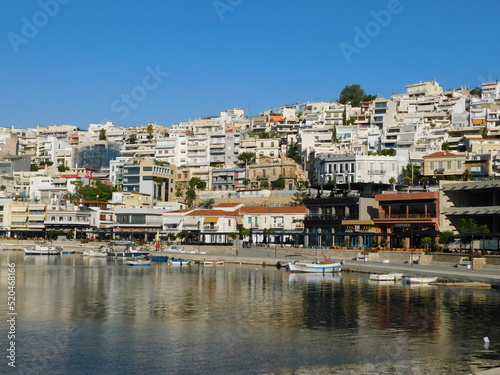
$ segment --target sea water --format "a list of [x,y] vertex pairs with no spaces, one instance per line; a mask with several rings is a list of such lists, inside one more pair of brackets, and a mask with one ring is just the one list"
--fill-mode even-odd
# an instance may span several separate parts
[[[7,302],[9,265],[15,264],[15,367],[7,365],[9,361],[4,355],[1,373],[40,374],[398,374],[468,374],[477,370],[500,366],[500,323],[499,319],[500,295],[499,290],[458,289],[443,287],[404,285],[400,282],[371,282],[366,275],[351,273],[336,275],[291,274],[277,268],[228,264],[221,266],[192,265],[187,267],[173,267],[161,262],[148,267],[131,267],[118,260],[83,257],[79,254],[55,256],[29,256],[13,251],[0,253],[0,283],[2,290],[0,342],[5,349],[9,349],[9,306]],[[490,342],[487,346],[482,339],[487,336]]]

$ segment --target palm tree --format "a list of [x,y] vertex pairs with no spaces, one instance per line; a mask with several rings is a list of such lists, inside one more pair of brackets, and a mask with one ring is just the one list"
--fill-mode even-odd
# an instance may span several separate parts
[[148,132],[149,137],[149,141],[151,144],[152,139],[152,135],[154,131],[154,124],[150,122],[150,123],[147,124],[146,129],[147,134]]

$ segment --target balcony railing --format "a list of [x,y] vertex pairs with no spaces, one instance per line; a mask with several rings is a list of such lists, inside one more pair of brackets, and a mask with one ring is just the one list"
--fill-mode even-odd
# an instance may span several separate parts
[[219,227],[218,225],[204,225],[203,228],[203,230],[208,231],[218,231]]

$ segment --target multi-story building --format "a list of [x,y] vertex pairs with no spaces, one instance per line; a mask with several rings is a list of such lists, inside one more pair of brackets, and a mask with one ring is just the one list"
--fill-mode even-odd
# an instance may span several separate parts
[[410,192],[408,193],[378,194],[374,198],[378,203],[378,216],[372,220],[378,228],[380,234],[378,242],[380,244],[384,238],[388,241],[389,246],[393,248],[411,248],[420,247],[421,238],[427,237],[436,238],[439,233],[439,192]]
[[446,176],[454,176],[459,177],[465,170],[466,155],[464,154],[453,153],[444,151],[434,153],[430,154],[423,157],[424,161],[423,175],[430,177],[439,175]]
[[489,102],[500,101],[500,81],[495,81],[497,82],[487,83],[483,83],[482,86],[482,94],[481,96],[482,100]]
[[400,171],[400,167],[396,156],[354,155],[356,154],[340,155],[329,153],[316,155],[313,180],[317,181],[322,185],[333,184],[334,182],[338,184],[360,182],[389,183],[391,179],[398,180]]

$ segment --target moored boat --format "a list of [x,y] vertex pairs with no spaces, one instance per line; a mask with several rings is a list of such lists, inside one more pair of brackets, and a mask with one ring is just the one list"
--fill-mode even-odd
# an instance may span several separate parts
[[107,256],[111,258],[124,259],[142,259],[146,258],[149,254],[149,252],[146,252],[134,249],[132,243],[128,243],[125,245],[126,249],[122,251],[117,251],[113,249],[108,250],[107,252]]
[[404,279],[405,282],[411,284],[424,284],[433,283],[437,281],[438,279],[438,277],[408,277]]
[[189,260],[180,259],[176,259],[172,258],[171,260],[170,258],[170,264],[174,266],[185,266],[189,265],[191,261]]
[[164,256],[156,255],[155,256],[151,256],[149,257],[152,262],[167,262],[168,260],[168,256]]
[[370,274],[370,280],[377,281],[393,281],[400,280],[403,278],[403,274],[401,273],[390,273],[388,274]]
[[63,249],[62,247],[58,246],[52,246],[40,244],[38,244],[32,249],[24,248],[24,251],[25,255],[60,255]]
[[130,266],[151,266],[151,261],[145,260],[129,260],[131,261],[126,261],[126,264]]
[[296,261],[288,264],[290,272],[301,272],[316,273],[339,272],[341,271],[341,263],[337,262],[338,263],[324,263],[326,264],[318,263],[312,263],[300,262]]
[[224,264],[224,260],[222,259],[218,259],[220,260],[204,260],[200,261],[201,264],[206,265],[222,265]]

